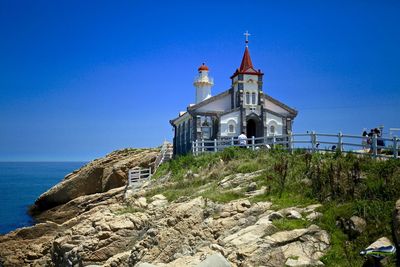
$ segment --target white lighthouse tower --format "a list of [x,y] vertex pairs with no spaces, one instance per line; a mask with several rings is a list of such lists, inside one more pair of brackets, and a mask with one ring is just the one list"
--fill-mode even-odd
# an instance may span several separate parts
[[196,78],[195,76],[194,86],[196,87],[196,104],[197,104],[211,97],[211,88],[214,84],[212,78],[208,76],[209,69],[204,63],[198,68],[199,74]]

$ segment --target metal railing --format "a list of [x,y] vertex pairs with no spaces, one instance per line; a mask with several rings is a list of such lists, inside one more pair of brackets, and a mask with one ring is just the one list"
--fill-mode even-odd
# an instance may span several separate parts
[[136,167],[129,170],[128,181],[128,186],[130,186],[134,184],[138,184],[143,182],[146,180],[150,179],[152,174],[151,172],[151,168],[144,168]]
[[245,147],[254,150],[264,147],[269,148],[275,147],[278,145],[283,149],[293,150],[294,149],[305,149],[312,152],[323,151],[331,151],[350,152],[360,154],[367,154],[373,157],[390,157],[399,158],[399,147],[400,141],[399,137],[387,138],[380,137],[375,134],[371,137],[343,134],[340,132],[336,134],[320,133],[312,132],[305,133],[291,133],[284,135],[276,135],[265,137],[253,137],[245,139],[240,139],[236,137],[216,139],[212,140],[197,140],[192,142],[192,154],[197,155],[203,153],[220,151],[227,147],[236,146]]

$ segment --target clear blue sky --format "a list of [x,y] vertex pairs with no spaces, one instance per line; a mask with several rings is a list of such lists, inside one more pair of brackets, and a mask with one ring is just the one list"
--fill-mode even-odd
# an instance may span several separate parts
[[213,95],[230,87],[230,76],[239,65],[244,49],[243,31],[250,31],[250,51],[254,65],[265,73],[264,92],[297,109],[299,113],[294,125],[295,132],[310,130],[361,134],[362,128],[370,128],[382,124],[386,127],[400,127],[399,111],[400,99],[400,1],[167,1],[29,1],[1,0],[0,5],[0,160],[89,160],[119,148],[157,146],[166,138],[171,140],[173,132],[168,122],[194,100],[193,78],[200,63],[206,62],[215,81]]

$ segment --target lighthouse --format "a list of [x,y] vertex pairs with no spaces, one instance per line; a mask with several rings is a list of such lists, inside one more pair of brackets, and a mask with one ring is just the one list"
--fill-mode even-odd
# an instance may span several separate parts
[[212,78],[208,76],[209,68],[203,63],[198,69],[199,74],[195,78],[193,86],[194,85],[196,89],[196,104],[197,104],[211,97],[211,88],[214,84]]

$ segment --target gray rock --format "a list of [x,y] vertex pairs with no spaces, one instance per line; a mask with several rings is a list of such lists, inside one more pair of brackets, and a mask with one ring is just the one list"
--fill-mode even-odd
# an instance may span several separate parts
[[353,230],[357,235],[360,235],[365,229],[367,225],[365,220],[363,218],[356,216],[352,216],[349,220],[351,221]]
[[254,182],[252,182],[248,185],[247,190],[248,192],[255,191],[257,188],[257,184]]
[[281,219],[284,217],[281,213],[277,212],[272,212],[272,213],[268,215],[268,220],[272,221],[276,220]]
[[206,259],[196,266],[197,267],[231,267],[231,265],[221,254],[217,253],[218,254],[208,255]]
[[301,219],[302,217],[302,216],[298,211],[294,210],[289,210],[286,215],[287,218],[292,219]]
[[313,221],[322,217],[323,214],[319,212],[314,212],[316,211],[312,212],[308,215],[306,217],[307,220],[312,221]]

